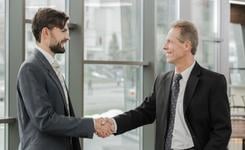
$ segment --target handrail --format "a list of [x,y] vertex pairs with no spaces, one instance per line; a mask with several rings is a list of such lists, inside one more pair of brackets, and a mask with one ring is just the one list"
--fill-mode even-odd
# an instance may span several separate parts
[[0,124],[11,124],[16,122],[17,120],[17,118],[11,117],[0,117]]

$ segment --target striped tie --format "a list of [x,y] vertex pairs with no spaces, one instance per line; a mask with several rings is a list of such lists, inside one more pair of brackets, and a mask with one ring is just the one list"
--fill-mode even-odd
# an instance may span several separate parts
[[168,127],[166,140],[165,145],[165,150],[171,150],[172,138],[172,137],[174,126],[175,115],[176,109],[177,100],[179,92],[179,86],[180,86],[179,82],[182,78],[181,74],[175,74],[173,81],[172,87],[171,90],[171,96],[170,111],[169,122]]

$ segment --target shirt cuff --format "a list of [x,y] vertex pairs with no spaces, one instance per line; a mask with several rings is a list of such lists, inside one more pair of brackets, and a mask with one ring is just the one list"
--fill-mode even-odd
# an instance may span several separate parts
[[111,118],[113,122],[114,126],[114,130],[113,133],[117,133],[117,124],[114,118]]

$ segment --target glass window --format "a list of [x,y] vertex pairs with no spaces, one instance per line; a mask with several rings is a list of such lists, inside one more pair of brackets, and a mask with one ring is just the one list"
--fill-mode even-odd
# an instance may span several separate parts
[[190,14],[191,18],[191,19],[197,27],[198,28],[199,36],[199,43],[196,58],[198,61],[200,63],[205,67],[209,69],[215,70],[217,68],[215,68],[217,55],[216,53],[219,47],[217,46],[219,46],[216,41],[219,40],[219,22],[220,24],[219,17],[218,19],[220,9],[219,8],[219,1],[215,0],[204,0],[206,1],[200,0],[191,0],[190,2],[191,10]]
[[[142,99],[142,67],[134,66],[103,65],[85,65],[84,76],[84,112],[85,116],[96,117],[102,116],[111,117],[121,113],[127,110],[134,108],[140,104]],[[140,129],[137,129],[130,132],[124,133],[123,135],[114,137],[114,136],[104,139],[95,136],[93,140],[85,140],[84,149],[89,150],[119,149],[117,148],[124,149],[139,150],[140,134]]]
[[166,61],[163,51],[163,45],[165,41],[165,39],[168,33],[168,31],[172,22],[174,22],[178,17],[178,8],[177,4],[178,0],[157,0],[156,3],[156,20],[156,44],[157,44],[156,49],[155,55],[156,59],[155,64],[156,62],[156,73],[157,73],[168,70],[170,66]]
[[134,61],[138,61],[142,60],[141,45],[140,46],[141,34],[141,24],[140,20],[141,16],[141,1],[137,0],[101,0],[85,0],[85,17],[84,25],[85,37],[84,41],[85,47],[85,52],[84,59],[89,60],[119,60]]
[[5,56],[5,6],[5,2],[4,0],[0,0],[0,32],[0,117],[3,117],[4,115],[4,108],[5,92],[5,61],[6,63]]
[[5,144],[4,140],[5,142],[4,136],[5,138],[5,131],[4,133],[5,127],[5,125],[4,124],[0,124],[0,150],[4,150]]
[[35,47],[35,39],[32,32],[31,26],[32,25],[28,23],[28,24],[25,25],[25,32],[26,32],[25,36],[26,34],[25,38],[25,42],[26,52],[25,51],[26,55],[26,58],[30,56],[32,53]]
[[[5,23],[6,25],[5,19],[6,15],[5,4],[5,0],[0,0],[0,118],[5,116],[5,106],[6,102],[5,97],[5,67],[6,59],[5,55],[6,51],[5,42],[6,36],[5,38],[6,31],[5,33],[6,29]],[[4,150],[5,146],[5,128],[6,126],[2,124],[0,124],[0,150]]]
[[245,39],[245,27],[244,25],[231,23],[230,26],[230,34],[229,51],[229,55],[230,71],[231,85],[241,85],[245,86],[245,77],[244,79],[245,73]]
[[[230,97],[231,115],[233,122],[232,121],[234,127],[238,126],[235,121],[240,121],[244,118],[245,110],[245,77],[245,25],[230,23],[229,29],[229,52],[230,82],[229,90],[230,92]],[[238,149],[238,147],[242,150],[244,146],[242,138],[234,138],[234,136],[231,140],[230,144],[230,148],[233,149]],[[234,134],[236,134],[236,131],[234,131]]]
[[30,0],[26,0],[26,10],[25,8],[26,14],[26,19],[32,19],[39,8],[48,7],[63,11],[66,11],[67,5],[65,4],[67,4],[66,0],[42,0],[36,1]]
[[[44,0],[40,1],[26,0],[26,5],[25,9],[26,13],[26,19],[32,19],[39,8],[48,7],[53,8],[58,10],[63,11],[67,13],[68,3],[68,1],[66,0]],[[32,32],[31,25],[30,23],[26,23],[25,38],[26,38],[25,41],[26,49],[25,54],[26,58],[30,56],[35,48],[35,39]],[[66,66],[65,64],[67,60],[66,61],[66,56],[67,54],[58,54],[55,56],[59,63],[63,72],[64,76],[66,75]],[[69,47],[67,43],[66,48],[66,53],[67,53]]]
[[[142,36],[142,1],[136,0],[85,0],[84,17],[84,59],[86,60],[84,66],[84,115],[89,116],[98,117],[102,112],[102,116],[106,116],[110,117],[136,107],[142,102],[142,66],[134,65],[130,65],[131,61],[139,62],[143,62],[142,43],[141,44]],[[141,146],[141,127],[119,136],[112,136],[106,139],[102,139],[96,136],[91,140],[84,139],[84,150],[126,149],[139,150]],[[120,61],[121,65],[117,65],[113,64],[113,61]],[[94,61],[93,64],[89,64],[90,60]],[[103,64],[103,61],[107,61],[108,64]]]

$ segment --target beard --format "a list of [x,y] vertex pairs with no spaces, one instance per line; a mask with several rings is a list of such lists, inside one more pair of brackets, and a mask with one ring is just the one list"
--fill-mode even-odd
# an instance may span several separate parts
[[58,44],[50,45],[49,47],[50,49],[54,54],[63,53],[65,52],[65,48],[61,46],[61,43],[66,41],[62,41],[60,42],[56,43]]

